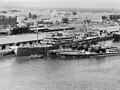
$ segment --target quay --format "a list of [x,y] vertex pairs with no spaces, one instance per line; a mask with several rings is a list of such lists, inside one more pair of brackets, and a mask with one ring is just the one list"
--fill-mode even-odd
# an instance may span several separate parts
[[[8,36],[0,37],[0,50],[9,49],[10,46],[14,46],[16,44],[20,44],[18,45],[22,44],[33,43],[37,42],[37,34],[22,34],[20,35],[12,35]],[[38,41],[42,40],[46,35],[45,33],[38,33]]]

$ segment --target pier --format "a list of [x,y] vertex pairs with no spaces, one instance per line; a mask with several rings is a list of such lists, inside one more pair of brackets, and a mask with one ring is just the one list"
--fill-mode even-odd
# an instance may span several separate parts
[[[24,34],[20,35],[14,35],[8,36],[0,37],[0,50],[7,49],[11,46],[16,45],[14,44],[21,45],[19,44],[33,43],[37,42],[37,34]],[[45,33],[38,33],[38,41],[42,40],[46,35]]]

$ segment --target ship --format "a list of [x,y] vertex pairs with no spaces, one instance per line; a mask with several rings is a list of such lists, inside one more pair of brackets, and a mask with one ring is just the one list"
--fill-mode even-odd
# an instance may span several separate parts
[[[72,37],[68,35],[69,36],[64,35],[66,36],[61,37],[63,36],[60,37],[54,37],[54,39],[52,38],[53,39],[49,38],[45,38],[45,39],[40,41],[39,43],[38,40],[38,36],[37,39],[37,43],[34,43],[30,45],[31,44],[26,45],[28,44],[24,45],[23,45],[21,46],[22,45],[16,46],[12,46],[10,47],[14,52],[17,56],[27,56],[39,54],[47,54],[48,49],[49,50],[58,49],[60,44],[61,43],[63,43],[60,41],[66,41],[67,37],[69,39],[73,38]],[[55,39],[57,38],[57,40]]]
[[84,50],[73,50],[69,48],[70,49],[64,49],[50,50],[49,50],[48,54],[49,52],[49,56],[65,57],[70,57],[68,58],[77,57],[81,58],[86,57],[84,58],[93,57],[100,57],[111,56],[115,56],[120,55],[120,50],[116,47],[109,47],[99,48],[98,50],[98,46],[96,47],[97,46],[93,47],[96,49],[94,50],[93,51],[90,47],[88,51],[87,49],[87,51],[83,49]]
[[60,57],[62,56],[69,57],[82,57],[80,58],[87,57],[99,57],[112,56],[120,55],[120,52],[116,51],[114,52],[109,52],[101,53],[87,52],[63,52],[57,53],[57,56],[61,56]]
[[58,48],[56,47],[58,46],[48,45],[43,45],[41,46],[33,46],[27,47],[29,46],[25,47],[27,46],[12,46],[10,47],[14,52],[17,56],[28,56],[32,55],[41,54],[43,55],[46,54],[47,51],[50,50]]

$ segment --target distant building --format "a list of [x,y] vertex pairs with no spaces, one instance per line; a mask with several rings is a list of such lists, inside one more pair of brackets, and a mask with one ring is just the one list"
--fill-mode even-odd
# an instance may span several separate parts
[[53,21],[51,20],[43,20],[44,25],[45,24],[49,24],[47,25],[52,24],[53,24]]
[[29,14],[29,18],[32,18],[32,15],[30,11]]
[[73,15],[77,15],[77,13],[75,12],[73,12]]
[[53,18],[54,17],[58,15],[58,12],[56,10],[52,10],[50,14]]
[[111,14],[113,15],[103,16],[102,15],[102,20],[105,21],[109,20],[112,21],[110,20],[117,22],[120,18],[120,14]]
[[32,19],[37,19],[38,16],[35,14],[31,14],[31,12],[29,12],[29,16],[28,17]]
[[37,19],[37,15],[33,14],[35,15],[32,15],[32,19]]
[[7,26],[14,27],[17,25],[17,17],[13,17],[9,16],[9,17],[2,15],[0,17],[0,24],[1,28],[6,28]]
[[68,23],[68,18],[62,18],[62,22],[64,23]]

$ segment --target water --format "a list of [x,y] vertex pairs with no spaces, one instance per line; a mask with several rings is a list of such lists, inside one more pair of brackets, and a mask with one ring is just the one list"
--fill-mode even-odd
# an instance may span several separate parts
[[[99,58],[73,59],[65,59],[51,58],[47,57],[42,59],[35,59],[29,60],[24,57],[7,56],[0,58],[0,90],[120,90],[120,56],[103,57]],[[116,42],[109,41],[101,43],[106,44],[117,46],[120,46],[120,42]]]

